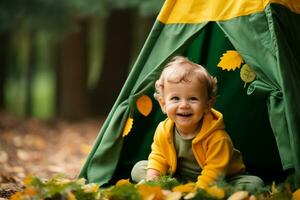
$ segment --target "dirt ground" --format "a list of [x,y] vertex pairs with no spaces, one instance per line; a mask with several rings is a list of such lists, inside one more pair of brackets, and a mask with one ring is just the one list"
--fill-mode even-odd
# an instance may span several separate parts
[[103,122],[104,118],[94,119],[89,119],[73,122],[58,119],[50,122],[45,122],[35,119],[30,119],[22,120],[0,112],[0,200],[5,199],[11,194],[22,187],[21,180],[28,175],[32,175],[47,179],[58,173],[63,173],[66,177],[71,179],[76,178],[90,150]]

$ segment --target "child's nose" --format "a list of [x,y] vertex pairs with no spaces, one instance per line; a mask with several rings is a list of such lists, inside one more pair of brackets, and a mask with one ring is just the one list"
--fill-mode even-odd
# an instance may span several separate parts
[[182,100],[181,104],[180,105],[181,108],[185,108],[189,107],[189,104],[187,100]]

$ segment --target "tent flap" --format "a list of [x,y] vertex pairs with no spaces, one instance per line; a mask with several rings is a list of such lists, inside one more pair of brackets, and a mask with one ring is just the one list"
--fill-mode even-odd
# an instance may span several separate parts
[[[153,135],[156,125],[165,117],[160,110],[159,106],[152,96],[155,82],[167,61],[176,54],[184,54],[194,61],[204,65],[214,75],[218,77],[220,98],[215,106],[224,113],[226,127],[232,135],[234,142],[242,149],[248,164],[257,167],[266,167],[270,171],[277,161],[273,156],[278,148],[281,165],[284,169],[295,169],[297,181],[300,181],[300,105],[299,80],[300,68],[300,15],[292,12],[300,13],[300,4],[298,0],[278,0],[258,1],[230,0],[216,1],[192,0],[188,2],[181,0],[166,0],[164,5],[135,64],[124,85],[119,96],[101,129],[93,148],[86,162],[81,171],[80,176],[88,179],[89,182],[96,182],[104,184],[122,177],[129,177],[131,168],[135,162],[141,159],[146,159],[149,153]],[[225,72],[216,67],[218,60],[224,51],[232,49],[237,50],[245,62],[254,70],[257,79],[248,87],[248,96],[239,75],[239,70]],[[143,116],[136,110],[136,100],[141,95],[148,95],[153,103],[153,108],[149,116]],[[134,120],[133,127],[129,135],[124,138],[120,136],[126,121],[129,116]],[[249,151],[258,156],[266,155],[256,160],[252,158]],[[276,140],[277,147],[273,146],[272,139]],[[271,139],[269,135],[270,131],[274,134]],[[253,140],[253,144],[249,142],[249,138]],[[257,148],[259,143],[261,148]]]

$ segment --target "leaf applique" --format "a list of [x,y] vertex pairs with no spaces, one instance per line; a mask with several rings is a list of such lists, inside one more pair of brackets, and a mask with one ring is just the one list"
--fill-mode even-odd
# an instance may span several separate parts
[[124,137],[128,135],[131,130],[133,125],[133,120],[134,122],[133,118],[129,117],[128,118],[123,129],[122,137]]
[[152,102],[151,98],[146,95],[142,95],[142,96],[138,98],[136,102],[137,108],[140,113],[145,116],[148,116],[152,110],[153,105]]
[[244,87],[246,87],[246,84],[252,82],[255,78],[256,76],[254,72],[249,66],[250,65],[244,64],[241,69],[240,74],[241,79],[245,82]]
[[240,55],[237,51],[231,50],[227,50],[229,51],[226,51],[220,59],[221,59],[219,63],[216,65],[221,68],[223,69],[221,70],[226,70],[228,71],[233,70],[233,71],[240,67],[240,66],[243,61],[242,57]]

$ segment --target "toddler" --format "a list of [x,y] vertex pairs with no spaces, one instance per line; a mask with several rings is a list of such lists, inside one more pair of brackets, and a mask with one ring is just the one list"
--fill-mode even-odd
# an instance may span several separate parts
[[147,181],[156,179],[161,175],[169,174],[174,177],[183,182],[187,182],[191,181],[195,182],[199,188],[205,188],[211,184],[224,177],[226,181],[232,184],[242,184],[248,187],[259,187],[263,186],[263,181],[258,177],[245,174],[245,166],[240,152],[234,148],[231,139],[224,129],[223,117],[221,113],[212,108],[216,100],[217,90],[217,80],[210,75],[205,68],[188,60],[187,58],[180,56],[176,56],[165,67],[155,85],[156,92],[154,96],[159,103],[163,113],[167,114],[167,118],[159,124],[154,135],[154,140],[151,147],[151,152],[147,161],[140,161],[133,167],[132,174],[133,181],[138,182],[144,179]]

